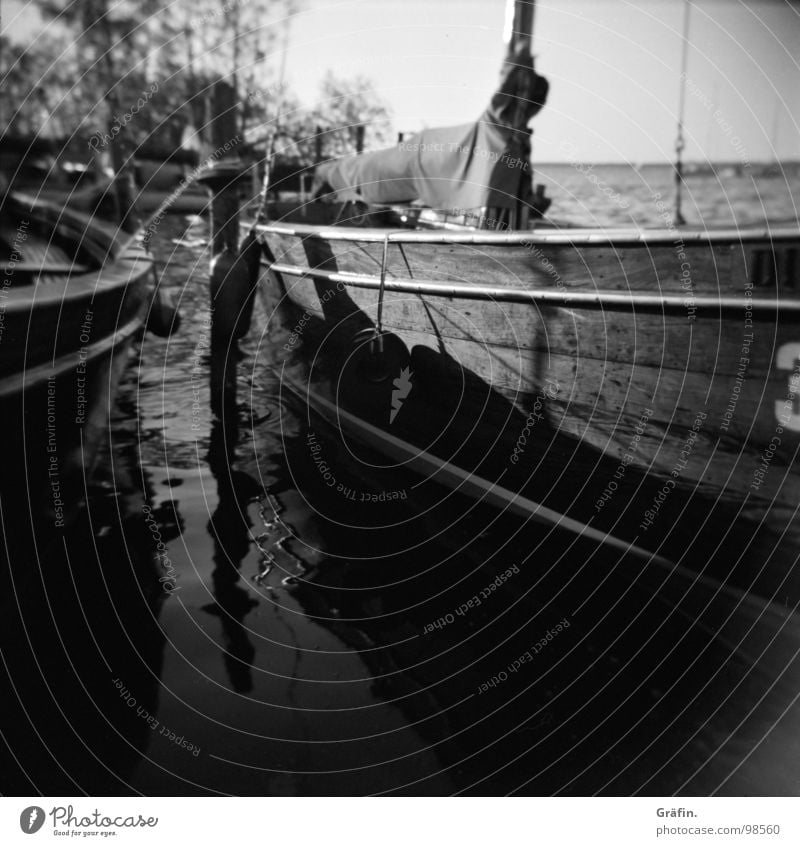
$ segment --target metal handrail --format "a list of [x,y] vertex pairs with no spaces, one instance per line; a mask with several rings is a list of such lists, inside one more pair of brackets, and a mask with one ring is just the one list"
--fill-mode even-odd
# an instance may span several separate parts
[[778,311],[800,314],[800,299],[789,300],[778,297],[693,295],[683,294],[664,294],[635,291],[624,292],[603,290],[579,291],[536,288],[501,287],[444,282],[433,280],[387,278],[314,269],[276,262],[268,265],[274,273],[296,277],[308,277],[355,287],[437,297],[561,306],[586,305],[623,309],[658,309],[686,311],[689,307],[700,310],[742,311],[746,309],[773,314]]
[[514,245],[531,246],[566,245],[575,247],[605,245],[609,246],[642,245],[726,245],[753,242],[800,242],[800,226],[709,229],[583,229],[512,231],[470,230],[464,231],[418,230],[344,227],[272,222],[255,226],[258,233],[347,242],[356,241],[378,243],[386,240],[390,243],[403,244],[452,244],[498,246]]

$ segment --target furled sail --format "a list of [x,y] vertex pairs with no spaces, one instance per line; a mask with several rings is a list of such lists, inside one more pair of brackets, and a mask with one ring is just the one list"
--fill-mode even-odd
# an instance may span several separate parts
[[371,204],[411,203],[417,201],[429,207],[455,214],[471,213],[484,208],[515,209],[520,202],[529,203],[532,198],[529,121],[544,105],[548,90],[547,80],[537,74],[527,45],[522,45],[519,51],[504,62],[500,85],[486,110],[476,122],[453,127],[428,129],[390,149],[345,158],[319,165],[315,177],[316,194],[334,192],[337,200],[361,200]]

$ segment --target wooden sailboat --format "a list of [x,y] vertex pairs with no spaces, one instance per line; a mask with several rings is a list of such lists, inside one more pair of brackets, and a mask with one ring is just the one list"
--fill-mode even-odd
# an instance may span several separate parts
[[[365,442],[403,465],[473,497],[639,551],[643,548],[732,580],[746,589],[796,602],[800,597],[796,567],[800,478],[796,462],[800,432],[800,226],[714,229],[687,226],[652,229],[565,228],[539,221],[530,182],[509,201],[466,208],[455,201],[446,215],[384,202],[380,208],[353,202],[405,179],[416,188],[426,179],[426,161],[399,160],[397,150],[330,167],[321,174],[337,201],[273,210],[253,228],[268,265],[260,290],[285,318],[288,351],[313,350],[309,380],[285,383],[328,420],[351,452]],[[526,122],[513,126],[504,155],[520,150]],[[517,2],[515,32],[531,23],[532,4]],[[525,42],[511,46],[511,63],[524,67]],[[444,169],[456,195],[463,187],[463,175]],[[510,98],[530,106],[530,96],[516,90]]]

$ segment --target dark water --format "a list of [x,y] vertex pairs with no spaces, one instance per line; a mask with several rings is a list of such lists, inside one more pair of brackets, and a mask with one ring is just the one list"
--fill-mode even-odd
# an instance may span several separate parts
[[[282,387],[283,368],[302,376],[302,358],[264,302],[257,303],[251,332],[238,348],[211,355],[207,287],[206,220],[174,217],[161,224],[154,243],[167,285],[180,295],[183,327],[171,340],[144,337],[125,377],[90,499],[64,547],[17,579],[0,623],[4,657],[5,749],[0,785],[3,793],[320,795],[409,794],[796,794],[800,788],[798,716],[800,630],[796,615],[666,570],[654,570],[554,530],[545,530],[477,507],[401,471],[345,453]],[[705,179],[691,205],[725,223],[732,208],[749,221],[792,214],[795,187],[774,179],[756,185],[743,178],[741,186]],[[666,171],[645,182],[639,171],[607,169],[602,176],[641,209],[646,222],[660,222],[649,198],[670,182]],[[622,222],[619,208],[601,212],[594,185],[568,165],[549,180],[568,193],[567,212],[591,208],[603,222]]]

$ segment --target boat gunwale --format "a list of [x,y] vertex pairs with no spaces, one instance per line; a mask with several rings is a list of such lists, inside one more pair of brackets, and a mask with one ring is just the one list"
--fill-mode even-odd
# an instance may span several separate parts
[[13,214],[32,217],[42,224],[52,227],[54,232],[60,228],[63,237],[81,242],[98,263],[99,268],[105,266],[108,262],[120,259],[139,236],[135,233],[126,232],[86,210],[69,206],[38,195],[20,191],[10,191],[8,197],[9,201],[9,210]]
[[[42,308],[71,306],[85,299],[93,301],[96,295],[138,284],[152,270],[154,259],[140,241],[140,232],[126,233],[85,212],[67,207],[59,207],[54,203],[20,192],[10,192],[8,210],[16,215],[28,217],[53,229],[53,233],[60,228],[63,236],[82,243],[98,262],[97,266],[89,267],[82,261],[76,258],[67,269],[54,270],[44,263],[38,272],[60,277],[45,281],[35,278],[21,285],[10,285],[5,292],[2,310],[9,316],[17,316]],[[36,275],[37,269],[28,262],[15,264],[12,271],[31,275]]]
[[93,299],[98,294],[139,283],[144,276],[151,272],[154,259],[138,246],[134,251],[111,260],[105,265],[87,272],[72,274],[65,273],[62,278],[45,282],[35,281],[29,284],[8,288],[4,302],[4,311],[8,316],[55,305],[76,303],[83,299]]
[[269,221],[254,224],[255,232],[262,236],[269,234],[345,242],[357,241],[374,243],[407,244],[510,246],[618,246],[673,246],[677,244],[710,246],[738,245],[744,243],[800,241],[800,226],[724,228],[717,229],[697,228],[655,228],[651,229],[631,228],[580,228],[549,231],[544,229],[506,231],[502,232],[472,229],[463,231],[445,230],[384,229],[376,227],[350,227]]

